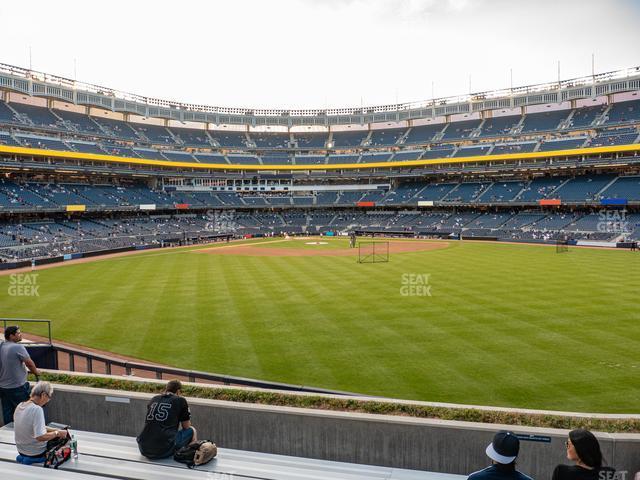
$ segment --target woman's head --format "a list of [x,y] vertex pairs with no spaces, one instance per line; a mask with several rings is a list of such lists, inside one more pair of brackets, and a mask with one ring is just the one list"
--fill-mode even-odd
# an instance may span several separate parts
[[600,468],[602,465],[602,455],[598,441],[592,433],[584,429],[574,429],[569,434],[569,439],[567,442],[567,459],[578,462],[579,461],[585,465],[592,468]]
[[52,395],[53,391],[53,386],[48,382],[44,381],[40,381],[32,388],[31,395],[30,393],[32,399],[37,400],[39,404],[47,403],[50,399]]

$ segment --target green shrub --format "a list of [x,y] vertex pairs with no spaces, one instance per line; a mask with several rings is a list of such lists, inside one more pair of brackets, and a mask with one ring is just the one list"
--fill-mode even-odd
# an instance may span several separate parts
[[[640,419],[609,419],[567,416],[547,414],[534,414],[465,408],[452,408],[398,403],[376,400],[360,400],[348,398],[336,398],[317,395],[300,395],[240,389],[212,387],[200,387],[185,385],[183,389],[184,395],[189,397],[246,403],[337,411],[462,421],[564,429],[585,428],[598,431],[609,432],[640,433]],[[55,373],[44,373],[40,378],[54,383],[133,392],[158,393],[163,391],[165,382],[141,382],[119,379],[70,375]]]

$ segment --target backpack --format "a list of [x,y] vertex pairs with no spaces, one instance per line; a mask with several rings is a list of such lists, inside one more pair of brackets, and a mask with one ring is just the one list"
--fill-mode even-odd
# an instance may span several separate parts
[[193,442],[186,446],[179,448],[174,454],[174,460],[178,462],[186,464],[189,468],[193,468],[196,466],[205,464],[212,460],[217,454],[217,447],[214,443],[207,440],[200,440],[202,441]]
[[67,438],[57,438],[48,442],[47,444],[47,448],[44,455],[45,457],[44,468],[50,468],[57,469],[71,457],[71,435],[68,434]]

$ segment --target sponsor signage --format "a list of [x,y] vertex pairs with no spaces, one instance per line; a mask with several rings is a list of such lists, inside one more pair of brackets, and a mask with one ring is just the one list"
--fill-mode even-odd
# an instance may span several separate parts
[[82,212],[86,211],[86,205],[67,205],[66,207],[66,211],[69,212]]
[[601,199],[601,205],[606,206],[622,206],[627,205],[628,202],[627,199],[609,198],[605,199]]

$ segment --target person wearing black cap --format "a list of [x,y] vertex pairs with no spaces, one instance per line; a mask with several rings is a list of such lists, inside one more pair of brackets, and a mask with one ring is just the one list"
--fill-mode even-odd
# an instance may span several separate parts
[[615,469],[603,466],[603,458],[598,441],[594,435],[589,431],[584,429],[576,429],[569,432],[569,439],[565,442],[567,459],[575,462],[575,465],[559,465],[554,469],[552,480],[613,480],[615,476]]
[[489,458],[493,461],[492,465],[482,470],[473,473],[469,475],[468,480],[532,480],[530,477],[516,470],[515,465],[515,461],[519,451],[519,440],[513,432],[505,431],[500,431],[494,437],[492,442],[487,447],[485,452]]

